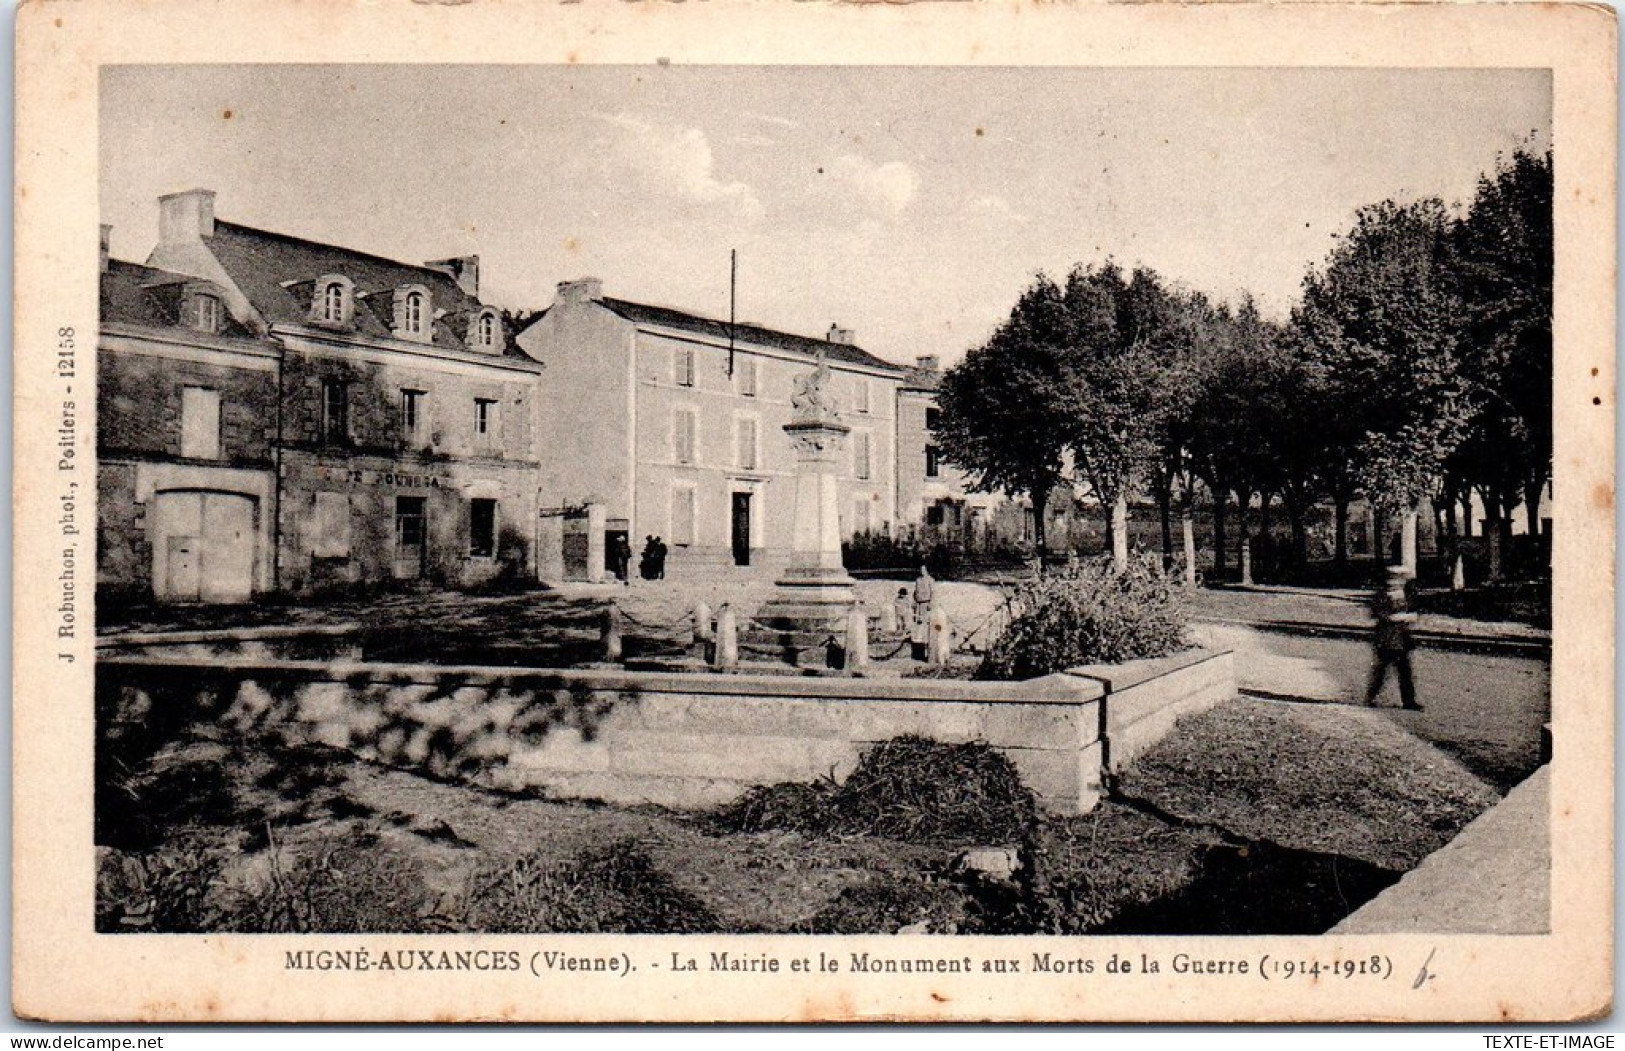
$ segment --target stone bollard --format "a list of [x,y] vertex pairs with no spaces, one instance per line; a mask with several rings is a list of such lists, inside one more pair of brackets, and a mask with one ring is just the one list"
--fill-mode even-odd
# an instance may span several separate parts
[[738,666],[738,639],[736,615],[729,604],[725,603],[718,609],[713,666],[721,670],[732,670]]
[[848,618],[845,643],[845,666],[848,671],[861,672],[867,669],[870,659],[867,615],[861,603],[855,603],[851,608]]
[[1459,592],[1465,589],[1465,581],[1464,558],[1458,554],[1453,561],[1451,584],[1451,590]]
[[618,663],[622,660],[623,652],[621,615],[617,605],[611,601],[605,612],[601,634],[601,643],[603,660],[610,663]]
[[692,656],[699,659],[709,660],[710,643],[714,640],[710,606],[702,600],[697,603],[693,612],[691,624],[692,640],[690,650]]
[[949,663],[952,647],[952,636],[946,611],[940,609],[932,609],[929,620],[928,650],[927,659],[930,664],[941,666]]
[[1241,571],[1240,585],[1249,587],[1254,585],[1251,562],[1251,544],[1250,539],[1241,545],[1240,553]]

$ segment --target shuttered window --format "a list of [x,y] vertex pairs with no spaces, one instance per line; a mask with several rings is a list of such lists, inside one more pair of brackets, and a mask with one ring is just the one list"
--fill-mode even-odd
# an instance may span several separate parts
[[679,487],[672,490],[671,525],[672,543],[677,546],[690,546],[694,543],[695,527],[695,489],[688,487]]
[[693,410],[687,408],[675,410],[673,428],[674,458],[678,464],[691,464],[696,462],[696,417]]

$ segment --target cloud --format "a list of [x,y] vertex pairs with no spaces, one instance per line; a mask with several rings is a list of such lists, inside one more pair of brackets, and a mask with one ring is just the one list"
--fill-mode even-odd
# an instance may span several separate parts
[[912,201],[918,188],[919,180],[912,168],[900,161],[892,161],[877,165],[861,157],[849,154],[839,157],[831,167],[830,174],[853,190],[866,205],[879,214],[890,219],[898,218]]
[[598,119],[621,129],[620,152],[628,164],[650,176],[663,192],[698,203],[733,207],[750,216],[760,216],[763,207],[751,187],[740,181],[725,182],[715,177],[713,153],[706,134],[700,128],[655,124],[624,114],[598,115]]
[[1029,222],[1029,217],[1014,210],[1005,199],[996,195],[983,195],[973,199],[970,203],[971,210],[1000,220],[1022,224]]

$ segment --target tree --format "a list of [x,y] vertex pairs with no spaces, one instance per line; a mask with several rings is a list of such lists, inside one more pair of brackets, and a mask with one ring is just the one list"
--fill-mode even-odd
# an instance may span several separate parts
[[937,434],[944,460],[965,471],[974,491],[1027,494],[1034,508],[1035,537],[1040,555],[1044,550],[1045,511],[1051,492],[1063,482],[1071,396],[1070,339],[1072,325],[1061,288],[1041,273],[1021,296],[1010,315],[988,340],[943,375],[939,391],[940,424]]
[[[1354,440],[1348,450],[1357,484],[1381,510],[1414,514],[1421,500],[1434,491],[1448,459],[1465,437],[1472,410],[1470,386],[1461,371],[1461,303],[1452,262],[1451,221],[1441,201],[1426,199],[1405,206],[1389,201],[1359,209],[1354,227],[1329,257],[1323,270],[1311,272],[1305,280],[1303,302],[1292,318],[1315,368],[1334,394],[1342,426]],[[1406,550],[1407,563],[1414,564],[1414,550]]]
[[1071,371],[1065,390],[1068,412],[1067,444],[1078,472],[1087,482],[1104,512],[1107,537],[1120,568],[1124,560],[1125,498],[1139,485],[1151,481],[1159,459],[1164,422],[1175,417],[1175,389],[1182,384],[1181,357],[1187,343],[1180,307],[1153,271],[1137,268],[1129,279],[1111,262],[1099,267],[1073,269],[1063,295],[1071,325],[1071,344],[1066,359]]
[[1540,157],[1521,151],[1500,165],[1494,175],[1481,177],[1471,209],[1455,230],[1454,246],[1464,313],[1464,371],[1473,385],[1478,409],[1471,428],[1470,448],[1461,463],[1463,473],[1473,484],[1493,494],[1495,518],[1520,501],[1525,505],[1530,535],[1538,534],[1540,497],[1552,471],[1552,289],[1553,273],[1552,164],[1550,152]]

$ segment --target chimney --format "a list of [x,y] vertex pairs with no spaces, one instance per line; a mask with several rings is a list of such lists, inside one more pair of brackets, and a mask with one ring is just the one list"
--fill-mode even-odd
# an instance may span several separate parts
[[936,355],[926,355],[915,357],[915,368],[921,371],[935,372],[940,371],[940,357]]
[[196,241],[213,237],[215,218],[214,210],[215,191],[203,189],[202,188],[159,197],[160,215],[160,243],[170,244]]
[[832,323],[825,339],[829,342],[850,346],[854,344],[854,330],[842,328]]
[[104,223],[100,225],[100,249],[99,264],[100,272],[105,274],[109,271],[110,237],[112,226]]
[[591,277],[586,277],[571,281],[560,282],[557,287],[555,304],[578,304],[601,300],[603,296],[601,279]]
[[479,257],[474,255],[455,257],[442,260],[425,262],[426,267],[445,273],[452,277],[464,294],[477,299],[479,288]]

